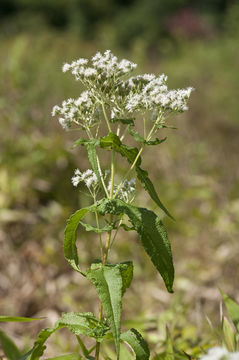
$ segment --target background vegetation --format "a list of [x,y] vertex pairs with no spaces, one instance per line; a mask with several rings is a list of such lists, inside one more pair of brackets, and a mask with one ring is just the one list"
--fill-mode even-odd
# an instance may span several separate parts
[[[238,162],[239,26],[239,7],[236,1],[217,0],[192,2],[188,0],[135,1],[55,0],[2,0],[0,4],[0,116],[1,120],[0,143],[0,270],[0,306],[2,315],[43,316],[48,318],[40,322],[23,326],[9,325],[3,327],[21,346],[27,348],[32,341],[32,336],[41,328],[52,323],[61,311],[83,311],[99,307],[86,282],[73,273],[63,257],[62,244],[64,227],[68,215],[88,201],[71,186],[70,179],[76,166],[82,169],[88,166],[85,152],[71,149],[72,140],[77,136],[74,132],[65,134],[50,114],[52,107],[66,98],[77,96],[81,90],[72,77],[61,73],[62,62],[93,55],[97,51],[109,48],[120,57],[125,57],[139,64],[139,72],[167,73],[171,87],[195,87],[188,113],[174,119],[171,124],[179,130],[166,130],[167,140],[160,148],[157,154],[148,152],[144,158],[144,167],[150,171],[162,199],[176,218],[176,223],[166,219],[173,248],[176,272],[175,295],[167,295],[160,279],[153,270],[133,235],[124,233],[118,245],[119,253],[112,255],[111,260],[133,259],[136,265],[132,290],[126,294],[124,318],[128,325],[137,321],[155,354],[165,348],[166,323],[176,348],[192,354],[200,351],[199,346],[209,346],[218,342],[206,320],[206,314],[216,327],[219,321],[219,287],[239,300],[238,278],[239,182]],[[79,243],[80,260],[87,265],[95,256],[94,245],[96,241],[84,232]],[[53,339],[48,355],[71,351],[73,345],[67,337],[59,335]],[[156,209],[142,190],[135,202]]]

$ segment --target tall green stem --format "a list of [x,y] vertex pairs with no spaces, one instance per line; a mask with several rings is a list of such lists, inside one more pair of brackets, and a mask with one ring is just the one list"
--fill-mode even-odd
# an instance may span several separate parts
[[104,102],[101,103],[104,116],[108,127],[109,132],[112,132],[108,117],[106,111]]
[[[116,152],[112,151],[111,168],[111,185],[109,198],[112,199],[114,194],[113,192],[114,190],[114,185],[115,165],[115,153]],[[110,247],[112,232],[112,230],[111,229],[108,233],[105,249],[102,259],[102,265],[104,266],[106,264],[108,257]],[[96,342],[95,360],[99,360],[100,350],[100,342]],[[99,314],[99,320],[102,321],[103,315],[103,307],[101,302],[100,301]],[[110,215],[110,223],[112,223],[113,219],[113,215]]]

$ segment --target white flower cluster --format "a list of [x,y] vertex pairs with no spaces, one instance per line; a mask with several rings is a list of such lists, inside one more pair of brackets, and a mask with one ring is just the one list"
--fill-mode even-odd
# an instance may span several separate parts
[[98,182],[96,174],[90,169],[89,169],[84,172],[80,172],[80,170],[78,169],[76,169],[73,177],[72,178],[72,183],[76,188],[80,182],[84,182],[87,187],[90,188],[94,188],[96,187]]
[[[127,203],[133,200],[135,191],[136,189],[136,181],[134,178],[130,180],[125,179],[125,180],[121,188],[118,192],[116,197],[126,202]],[[110,193],[111,187],[111,179],[108,184],[108,187],[107,189]],[[113,194],[115,194],[117,190],[118,186],[116,185],[115,184]]]
[[73,122],[80,126],[84,129],[86,128],[90,128],[99,122],[100,112],[99,106],[96,103],[94,99],[91,95],[89,91],[84,91],[79,98],[75,99],[70,98],[70,99],[63,101],[61,107],[57,105],[53,107],[52,116],[60,115],[59,121],[63,128],[68,131],[71,126]]
[[202,356],[200,360],[239,360],[239,352],[229,353],[225,348],[219,347],[213,347],[215,348],[211,348],[206,355]]
[[191,86],[185,89],[168,90],[167,83],[167,76],[163,74],[158,77],[152,74],[146,74],[141,76],[131,77],[125,85],[126,92],[128,92],[128,94],[123,101],[125,109],[130,113],[138,111],[146,111],[144,110],[153,111],[158,110],[158,112],[172,111],[177,112],[182,112],[188,110],[187,102],[190,96],[193,89]]
[[112,54],[110,50],[106,50],[104,54],[98,52],[92,57],[90,62],[86,59],[82,58],[69,64],[64,64],[63,68],[63,72],[70,71],[75,76],[76,80],[86,81],[90,80],[94,80],[98,82],[104,80],[108,79],[113,77],[115,79],[120,77],[131,72],[137,65],[125,59],[124,59],[119,62],[117,57]]
[[168,90],[167,83],[167,77],[163,74],[157,77],[152,74],[147,74],[124,78],[123,76],[128,75],[135,69],[137,65],[126,59],[120,60],[108,50],[103,53],[98,52],[89,60],[82,58],[72,62],[71,64],[66,63],[63,67],[63,72],[69,71],[86,86],[87,91],[83,92],[79,98],[75,100],[71,99],[63,102],[61,107],[57,106],[53,108],[52,115],[61,115],[59,120],[64,129],[69,129],[72,123],[74,122],[86,129],[98,124],[101,117],[99,110],[103,102],[107,107],[111,108],[111,118],[117,118],[132,117],[132,113],[148,111],[153,113],[152,119],[157,120],[159,116],[164,116],[171,112],[182,112],[188,109],[187,103],[193,89],[194,88],[190,87],[184,89]]

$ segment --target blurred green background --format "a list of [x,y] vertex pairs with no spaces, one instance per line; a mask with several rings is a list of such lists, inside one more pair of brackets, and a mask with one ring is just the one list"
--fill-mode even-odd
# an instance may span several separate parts
[[[62,248],[64,227],[68,216],[86,201],[71,184],[70,179],[76,167],[88,168],[87,156],[82,149],[71,150],[72,141],[78,137],[76,133],[65,133],[55,119],[51,118],[51,108],[66,98],[77,96],[82,90],[70,75],[60,72],[63,62],[91,56],[97,51],[110,48],[119,58],[125,57],[139,64],[137,72],[167,73],[170,87],[183,87],[192,86],[196,89],[191,98],[188,112],[170,120],[179,130],[167,130],[168,140],[157,149],[157,155],[149,150],[144,156],[144,167],[149,171],[161,198],[176,218],[176,222],[165,219],[173,249],[176,272],[175,295],[167,295],[161,280],[142,251],[134,234],[122,233],[110,261],[133,259],[135,263],[135,278],[131,289],[125,297],[124,320],[130,323],[138,322],[137,327],[144,330],[154,352],[158,350],[165,338],[165,323],[169,325],[178,348],[186,350],[206,341],[211,342],[215,340],[205,319],[205,314],[217,325],[219,318],[219,287],[239,300],[238,278],[239,182],[238,152],[239,134],[239,70],[239,2],[230,0],[116,0],[0,0],[0,248],[0,306],[2,315],[45,316],[52,322],[61,311],[98,311],[94,290],[90,289],[86,281],[72,271],[64,259]],[[80,262],[86,266],[97,256],[93,245],[96,241],[90,234],[83,233],[79,242]],[[30,335],[23,340],[26,347],[32,336],[45,324],[25,325],[25,330],[14,325],[8,325],[8,331],[21,343],[23,333]],[[158,210],[141,189],[135,203]],[[52,349],[70,350],[70,342],[56,339]]]

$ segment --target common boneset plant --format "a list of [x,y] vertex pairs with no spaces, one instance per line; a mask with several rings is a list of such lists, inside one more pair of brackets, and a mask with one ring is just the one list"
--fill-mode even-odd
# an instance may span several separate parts
[[[87,278],[96,289],[100,301],[99,314],[85,313],[64,313],[53,328],[42,330],[29,354],[32,360],[37,360],[44,353],[46,339],[59,328],[66,327],[76,335],[82,350],[82,358],[98,360],[103,357],[100,346],[103,340],[112,338],[115,344],[117,360],[120,358],[120,342],[127,342],[138,360],[148,360],[150,355],[147,344],[136,328],[121,333],[121,320],[122,298],[126,290],[130,285],[133,277],[133,262],[129,261],[113,264],[109,264],[109,254],[116,241],[120,227],[127,231],[136,231],[146,252],[163,279],[168,292],[173,293],[174,269],[170,244],[165,227],[159,216],[152,211],[132,204],[135,197],[136,179],[131,177],[133,173],[155,203],[167,216],[172,217],[159,198],[147,172],[141,168],[141,154],[147,146],[157,146],[167,139],[159,139],[157,135],[160,129],[168,127],[167,120],[172,115],[188,110],[187,103],[193,88],[168,90],[165,74],[158,76],[147,74],[128,77],[137,65],[125,59],[120,61],[108,49],[103,55],[99,51],[91,60],[81,59],[63,65],[63,72],[71,72],[77,81],[81,82],[86,90],[76,99],[69,99],[63,102],[61,106],[55,105],[51,115],[59,117],[59,122],[66,131],[72,128],[80,130],[83,136],[74,142],[74,146],[82,146],[86,148],[91,169],[85,171],[76,169],[71,181],[76,188],[82,182],[92,198],[92,204],[75,212],[69,219],[65,230],[64,245],[64,256],[75,271]],[[89,231],[95,232],[101,249],[101,259],[93,262],[89,268],[84,270],[80,267],[76,245],[78,225]],[[108,169],[103,169],[98,149],[111,151],[111,162]],[[124,157],[129,165],[121,179],[117,171],[117,157]],[[97,340],[92,349],[87,349],[79,335],[86,335]],[[88,224],[82,221],[89,212],[95,216],[95,222]],[[135,147],[130,146],[124,141],[128,135],[137,143]],[[142,134],[136,131],[134,127],[137,121],[142,122]]]
[[[130,285],[133,275],[133,265],[131,261],[115,264],[108,264],[108,257],[120,226],[128,231],[135,230],[139,235],[144,248],[162,277],[169,292],[172,292],[174,272],[171,250],[165,227],[159,217],[150,210],[131,205],[135,195],[136,181],[128,178],[134,170],[139,181],[155,202],[167,215],[172,217],[160,200],[150,179],[147,172],[141,168],[141,154],[146,146],[153,146],[162,143],[165,139],[159,140],[156,136],[160,128],[167,127],[166,120],[170,115],[187,110],[187,104],[192,88],[173,90],[168,90],[167,83],[167,78],[164,74],[159,76],[149,74],[127,77],[138,65],[124,59],[120,61],[108,50],[103,55],[99,52],[89,60],[82,58],[69,64],[64,64],[63,72],[69,71],[74,75],[75,79],[83,84],[86,89],[77,99],[70,99],[63,101],[62,105],[53,107],[52,115],[58,115],[60,124],[68,131],[74,124],[87,136],[77,140],[74,146],[81,145],[86,147],[90,164],[92,168],[82,172],[77,168],[71,182],[77,187],[80,182],[84,183],[92,198],[92,205],[79,210],[69,218],[65,232],[64,251],[66,259],[74,269],[87,278],[96,288],[100,301],[100,308],[98,320],[94,318],[102,332],[102,339],[104,334],[111,330],[114,339],[118,360],[120,352],[120,340],[128,342],[135,352],[137,358],[149,358],[148,347],[139,333],[134,328],[123,334],[120,330],[122,298],[125,291]],[[101,260],[93,263],[89,269],[83,271],[79,266],[76,244],[76,233],[79,223],[86,229],[99,234],[99,238],[102,256]],[[116,182],[116,154],[126,158],[129,164],[129,168],[121,180]],[[110,169],[102,169],[100,160],[97,153],[98,148],[110,150],[112,154]],[[135,131],[134,127],[138,114],[143,118],[144,130],[142,135]],[[82,223],[83,217],[89,212],[95,213],[95,225]],[[123,142],[127,133],[139,143],[139,147],[130,147]],[[105,136],[98,136],[103,121],[107,124],[108,132]],[[100,342],[98,338],[96,343],[95,359],[99,359]],[[102,234],[107,233],[106,243],[104,245]],[[131,227],[125,223],[126,216],[130,220]]]

